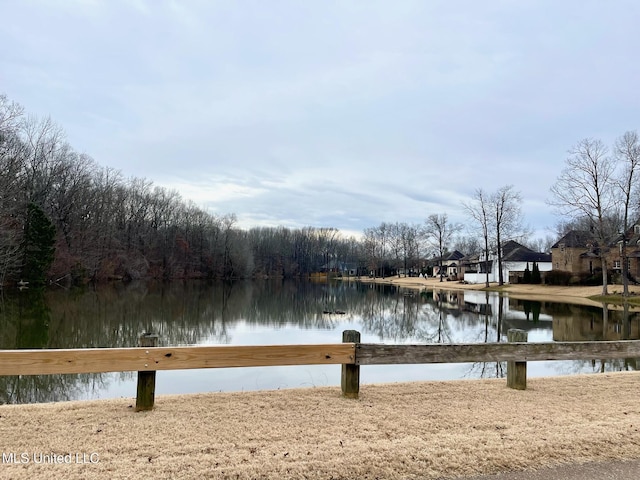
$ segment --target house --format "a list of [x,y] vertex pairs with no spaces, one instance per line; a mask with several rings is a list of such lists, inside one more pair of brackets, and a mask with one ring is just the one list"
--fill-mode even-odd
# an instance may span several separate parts
[[622,270],[622,248],[623,240],[626,244],[625,255],[627,259],[628,272],[631,279],[637,282],[640,277],[640,223],[636,223],[625,232],[624,236],[621,234],[610,243],[607,257],[609,267],[620,274]]
[[328,274],[335,274],[339,276],[355,276],[359,274],[359,270],[356,263],[350,263],[339,261],[334,260],[330,260],[329,262],[321,266],[320,274],[324,274],[325,277]]
[[559,270],[569,272],[574,274],[585,273],[589,273],[593,274],[595,269],[601,267],[600,254],[600,248],[592,233],[588,231],[576,230],[571,230],[566,234],[552,246],[551,251],[553,270]]
[[440,267],[442,264],[442,275],[447,278],[457,280],[461,274],[461,260],[466,256],[458,250],[448,253],[441,257],[435,258],[430,262],[433,266],[433,277],[440,277]]
[[541,274],[552,270],[552,259],[549,253],[536,252],[514,241],[507,241],[503,246],[503,278],[510,283],[518,283],[523,277],[526,269],[532,270],[534,262],[536,263]]
[[[560,270],[574,274],[595,274],[602,269],[602,261],[600,257],[601,249],[591,232],[582,230],[571,230],[551,247],[551,258],[554,270]],[[622,274],[622,246],[624,241],[626,246],[625,253],[630,279],[637,282],[640,277],[640,222],[630,227],[626,232],[618,234],[611,242],[607,243],[605,250],[608,269],[618,274]]]
[[[550,254],[536,252],[512,240],[502,244],[502,263],[503,279],[505,283],[516,283],[522,278],[527,267],[531,270],[533,267],[533,263],[536,263],[542,275],[546,272],[552,270],[552,258]],[[491,252],[486,262],[484,252],[473,260],[468,261],[465,265],[464,281],[470,283],[484,283],[487,278],[487,269],[489,274],[489,282],[495,282],[499,281],[499,274],[497,252]]]
[[[553,269],[564,271],[574,274],[594,274],[601,270],[601,250],[591,231],[571,230],[552,246],[551,250]],[[640,221],[632,226],[623,234],[621,233],[605,246],[604,252],[609,269],[618,274],[622,273],[622,250],[623,241],[626,245],[625,254],[627,261],[629,276],[632,280],[637,282],[640,277]]]

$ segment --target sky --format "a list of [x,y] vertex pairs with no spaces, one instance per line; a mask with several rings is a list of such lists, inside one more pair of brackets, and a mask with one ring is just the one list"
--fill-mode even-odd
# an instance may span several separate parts
[[119,169],[125,177],[143,177],[179,192],[216,215],[235,213],[239,226],[336,227],[348,236],[385,222],[423,223],[429,215],[446,213],[452,221],[472,225],[462,206],[479,187],[489,192],[510,184],[521,194],[524,220],[539,236],[549,235],[559,219],[548,204],[549,190],[561,172],[570,148],[584,138],[598,138],[609,146],[626,131],[637,130],[640,108],[640,3],[635,0],[593,1],[559,1],[298,0],[176,1],[154,0],[0,0],[0,91],[38,118],[51,117],[64,131],[73,149],[91,156],[98,164]]

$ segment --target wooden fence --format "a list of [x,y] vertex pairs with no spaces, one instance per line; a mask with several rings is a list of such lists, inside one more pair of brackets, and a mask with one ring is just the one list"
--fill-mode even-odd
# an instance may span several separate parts
[[392,345],[360,343],[360,332],[349,330],[343,332],[343,343],[333,344],[246,346],[207,346],[157,347],[158,336],[146,334],[140,338],[140,347],[126,348],[57,349],[37,350],[0,350],[0,375],[41,375],[138,371],[138,381],[136,410],[148,410],[153,408],[155,392],[155,373],[161,370],[325,364],[342,364],[341,386],[344,397],[359,398],[359,368],[365,365],[492,362],[508,362],[507,385],[512,388],[526,389],[526,361],[640,358],[640,340],[584,342],[527,343],[526,331],[508,330],[508,343]]

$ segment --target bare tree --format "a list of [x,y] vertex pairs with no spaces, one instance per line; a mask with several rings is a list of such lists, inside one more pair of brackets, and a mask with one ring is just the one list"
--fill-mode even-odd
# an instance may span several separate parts
[[525,246],[537,252],[549,253],[553,244],[557,242],[557,238],[562,237],[566,232],[555,236],[547,234],[542,238],[524,239],[522,243]]
[[404,222],[397,222],[393,224],[383,224],[387,232],[387,243],[399,278],[403,270],[406,278],[411,268],[411,263],[417,258],[418,252],[418,227],[415,225],[411,225]]
[[637,197],[637,181],[638,171],[640,167],[640,142],[637,132],[633,131],[628,131],[616,140],[614,150],[614,154],[617,161],[623,165],[616,182],[619,188],[623,200],[621,252],[623,285],[623,296],[627,297],[629,295],[628,262],[626,254],[626,233],[629,227],[629,216],[632,205],[632,201]]
[[453,249],[458,250],[466,255],[472,255],[480,253],[482,250],[482,246],[480,241],[476,235],[469,234],[465,235],[459,234],[461,235],[457,235],[453,242]]
[[444,271],[442,262],[444,256],[448,249],[454,235],[463,228],[460,224],[450,222],[446,213],[441,214],[431,214],[425,221],[424,233],[428,243],[438,252],[439,260],[439,270],[440,282],[443,282]]
[[15,103],[9,101],[5,95],[0,94],[0,289],[13,272],[18,272],[20,265],[20,245],[23,233],[23,225],[20,220],[24,212],[22,197],[25,186],[23,179],[25,143],[18,137],[18,128],[23,112],[22,107]]
[[39,205],[46,205],[54,183],[56,179],[56,166],[58,162],[60,150],[64,145],[63,139],[64,135],[62,129],[49,118],[39,120],[34,117],[27,117],[21,121],[20,131],[25,144],[25,167],[27,184],[25,205],[31,201]]
[[600,140],[592,139],[584,139],[577,143],[569,152],[569,156],[566,160],[564,169],[551,189],[553,198],[548,202],[561,214],[574,218],[585,217],[589,219],[590,226],[598,243],[602,269],[603,296],[608,294],[607,261],[606,256],[607,242],[611,233],[608,227],[607,218],[613,211],[615,207],[615,164],[608,155],[608,149]]
[[469,215],[474,221],[481,233],[484,241],[484,253],[486,280],[485,285],[489,288],[489,271],[490,237],[492,230],[492,217],[490,209],[490,196],[480,188],[475,191],[471,202],[468,203],[464,202],[463,206]]
[[23,107],[15,102],[10,102],[5,94],[0,94],[0,142],[2,139],[3,134],[15,133],[19,123],[20,118],[24,115],[24,111]]
[[419,258],[420,242],[420,229],[418,225],[412,224],[403,224],[402,235],[402,244],[405,275],[406,276],[407,271],[411,271],[412,267],[417,266]]
[[401,277],[403,250],[402,237],[404,224],[398,222],[394,223],[390,223],[387,225],[388,231],[388,239],[389,253],[391,254],[392,264],[396,271],[397,276]]
[[370,269],[374,272],[374,276],[380,275],[383,279],[385,275],[385,262],[387,258],[387,248],[389,247],[390,231],[390,225],[384,222],[377,227],[368,228],[364,230],[364,239],[366,255],[369,262]]
[[493,225],[497,250],[499,277],[499,286],[504,284],[503,272],[502,245],[503,239],[520,234],[523,229],[522,224],[522,216],[520,206],[522,201],[520,193],[515,191],[512,185],[500,187],[491,197],[490,200],[490,205],[493,215]]

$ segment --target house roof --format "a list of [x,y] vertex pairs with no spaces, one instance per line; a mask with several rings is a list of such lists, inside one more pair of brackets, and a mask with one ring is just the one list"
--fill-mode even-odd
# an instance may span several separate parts
[[466,256],[460,251],[456,250],[452,252],[445,253],[445,255],[441,257],[435,257],[429,261],[429,264],[434,265],[438,265],[441,260],[443,264],[446,262],[458,261]]
[[579,255],[580,258],[600,258],[599,254],[594,251],[588,251]]
[[458,250],[454,250],[454,251],[443,257],[443,259],[448,261],[455,260],[459,260],[466,256]]
[[[503,243],[502,245],[503,261],[518,262],[535,262],[539,263],[544,262],[551,262],[551,254],[536,252],[512,240]],[[481,263],[479,255],[465,257],[464,265],[469,265]]]
[[[636,246],[640,245],[640,232],[636,233],[638,229],[635,227],[640,226],[640,220],[630,227],[625,233],[625,238],[627,242],[627,245]],[[618,234],[612,241],[609,246],[613,247],[620,243],[623,239],[622,234]]]
[[563,244],[568,248],[588,248],[590,245],[597,246],[597,242],[595,240],[592,232],[580,230],[572,230],[567,233],[551,247],[553,248],[559,248],[560,245]]
[[503,244],[502,248],[503,254],[503,261],[535,262],[551,262],[551,254],[536,252],[512,240]]
[[[562,243],[567,248],[581,248],[590,250],[581,254],[581,257],[598,257],[600,252],[599,245],[592,232],[581,230],[571,230],[553,245],[552,248],[559,248]],[[629,250],[628,255],[636,249],[640,254],[640,233],[636,233],[636,225],[640,224],[637,222],[626,231],[625,236]],[[622,233],[612,238],[607,244],[608,248],[616,247],[623,239]]]

